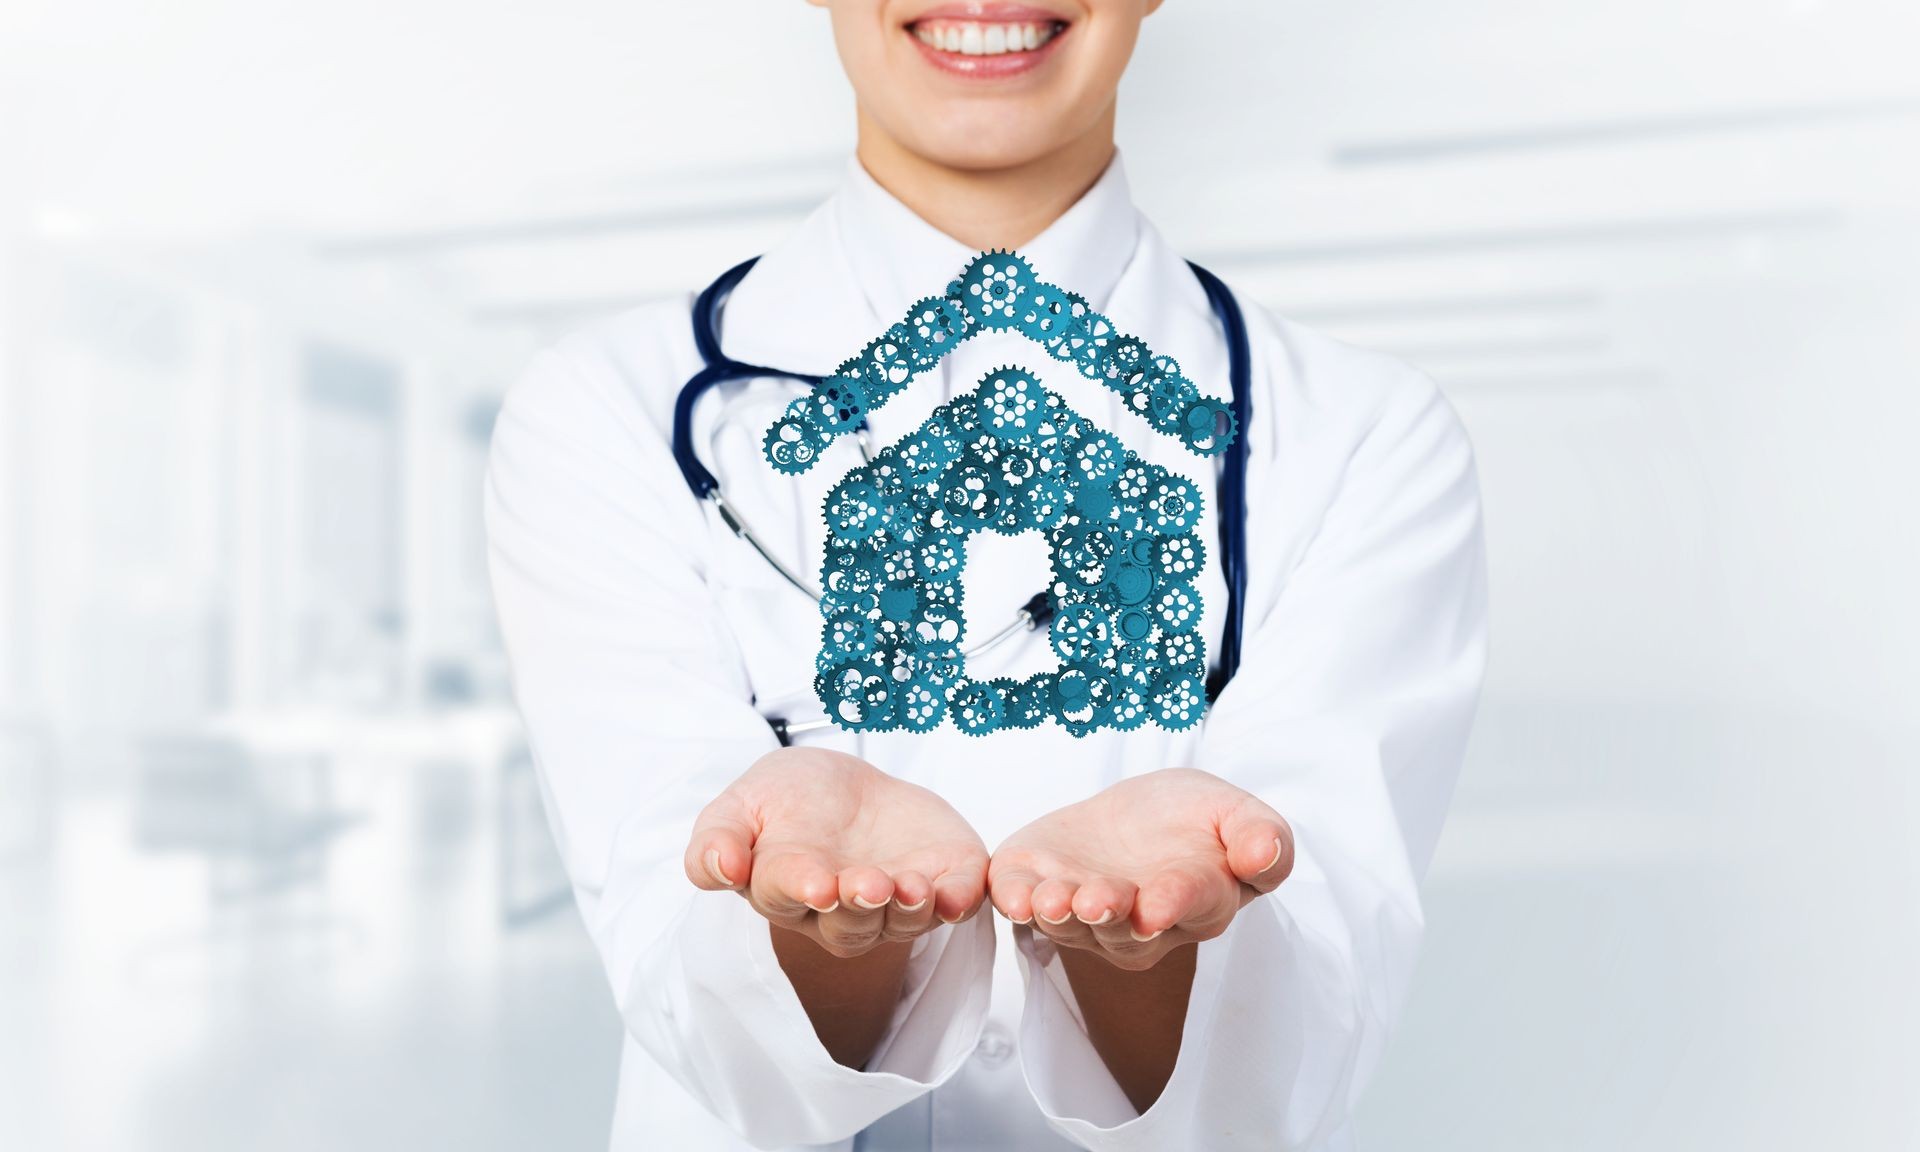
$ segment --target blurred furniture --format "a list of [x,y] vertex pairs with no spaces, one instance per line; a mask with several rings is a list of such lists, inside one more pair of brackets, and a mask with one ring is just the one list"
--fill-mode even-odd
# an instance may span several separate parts
[[513,708],[480,706],[379,714],[337,709],[288,709],[220,715],[208,723],[210,737],[255,758],[324,757],[333,762],[440,770],[458,763],[494,786],[489,799],[494,807],[498,913],[502,925],[510,929],[527,926],[572,905],[571,889],[548,826],[539,784],[518,713]]
[[337,807],[332,796],[330,759],[320,755],[260,756],[233,740],[216,735],[181,733],[146,738],[141,744],[137,767],[133,828],[136,846],[146,852],[191,852],[208,860],[210,892],[216,901],[269,893],[323,878],[327,846],[357,819]]

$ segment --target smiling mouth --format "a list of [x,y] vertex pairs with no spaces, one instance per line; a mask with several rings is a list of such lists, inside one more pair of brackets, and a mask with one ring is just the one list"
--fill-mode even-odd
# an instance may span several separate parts
[[1065,23],[1057,21],[1005,23],[964,20],[931,19],[914,22],[909,28],[920,42],[940,51],[974,57],[1036,51],[1065,29]]
[[1038,10],[1028,9],[984,17],[980,15],[952,16],[929,15],[905,26],[927,60],[947,71],[973,77],[1000,77],[1013,75],[1035,68],[1049,55],[1070,25]]

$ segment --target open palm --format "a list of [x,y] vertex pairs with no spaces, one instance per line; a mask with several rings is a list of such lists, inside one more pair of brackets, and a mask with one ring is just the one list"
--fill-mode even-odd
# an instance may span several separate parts
[[1146,969],[1178,945],[1219,935],[1245,904],[1280,885],[1292,868],[1293,833],[1285,820],[1257,797],[1209,773],[1181,767],[1124,779],[1089,799],[1042,816],[1010,836],[992,855],[989,884],[993,905],[1015,922],[1029,922],[1059,944],[1098,951],[1123,968]]
[[910,939],[937,924],[964,921],[983,907],[988,854],[976,831],[944,800],[927,789],[890,776],[856,757],[824,749],[786,748],[761,758],[700,813],[685,854],[687,876],[700,888],[738,890],[770,923],[804,933],[838,956],[858,956],[882,941]]

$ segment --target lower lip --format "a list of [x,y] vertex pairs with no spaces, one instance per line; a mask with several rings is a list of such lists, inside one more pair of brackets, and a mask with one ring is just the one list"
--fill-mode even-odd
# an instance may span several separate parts
[[941,50],[920,40],[910,27],[904,32],[926,59],[935,66],[951,74],[976,79],[994,79],[1018,76],[1035,70],[1048,60],[1058,45],[1072,31],[1071,26],[1057,30],[1049,40],[1034,49],[993,55],[969,55]]

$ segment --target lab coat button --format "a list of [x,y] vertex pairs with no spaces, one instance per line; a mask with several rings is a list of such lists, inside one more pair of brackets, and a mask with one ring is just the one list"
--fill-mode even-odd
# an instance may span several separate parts
[[975,1056],[983,1064],[989,1067],[997,1067],[1005,1063],[1013,1051],[1013,1042],[1006,1029],[997,1023],[988,1023],[976,1045]]

